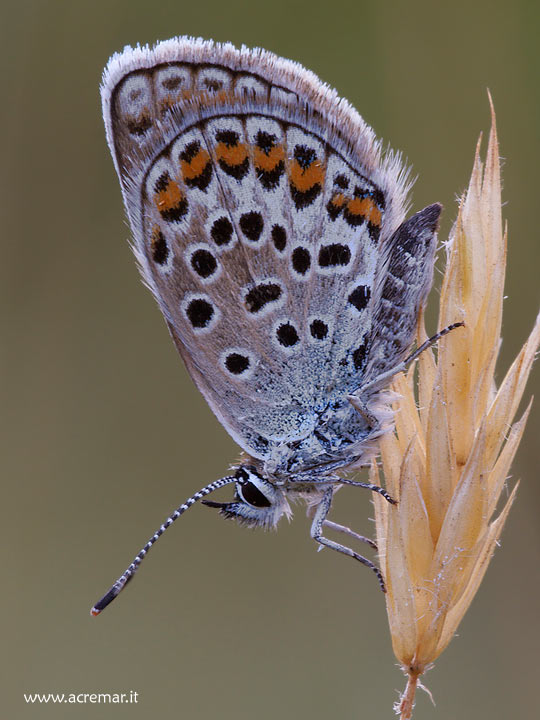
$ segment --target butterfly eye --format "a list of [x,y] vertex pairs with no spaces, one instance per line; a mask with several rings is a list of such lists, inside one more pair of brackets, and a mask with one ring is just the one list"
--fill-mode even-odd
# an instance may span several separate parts
[[238,485],[237,491],[243,501],[254,507],[271,507],[271,501],[257,488],[255,484],[249,481],[246,481]]

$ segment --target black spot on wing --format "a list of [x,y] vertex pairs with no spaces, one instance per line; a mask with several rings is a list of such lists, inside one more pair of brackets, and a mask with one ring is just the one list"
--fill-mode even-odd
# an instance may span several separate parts
[[245,296],[245,305],[250,313],[256,313],[262,310],[267,305],[278,300],[282,294],[282,290],[280,286],[274,283],[262,283],[251,289]]
[[291,260],[293,268],[297,273],[301,275],[305,275],[308,271],[310,267],[311,263],[311,257],[309,252],[310,251],[303,247],[296,247],[291,256]]
[[291,323],[287,322],[282,324],[277,328],[276,335],[279,342],[282,346],[287,347],[291,347],[295,345],[299,341],[299,337],[297,332],[295,328]]
[[242,214],[240,218],[240,228],[247,239],[254,242],[258,241],[264,229],[264,222],[261,213],[253,211],[251,212]]
[[275,145],[277,140],[276,136],[265,131],[259,130],[255,137],[255,142],[258,147],[264,152],[268,154]]
[[324,340],[327,336],[328,332],[328,328],[327,324],[323,321],[319,319],[316,319],[311,322],[310,327],[310,331],[313,338],[320,340]]
[[217,245],[220,246],[229,244],[232,238],[233,232],[233,227],[231,222],[228,217],[222,216],[215,221],[212,225],[210,233],[212,238]]
[[348,302],[355,307],[358,311],[362,311],[367,305],[370,299],[371,295],[371,287],[364,285],[359,285],[350,293],[348,298]]
[[312,163],[316,158],[316,153],[314,149],[303,145],[296,145],[294,151],[294,157],[302,169],[307,169]]
[[201,277],[205,279],[209,277],[215,273],[217,268],[217,262],[215,257],[208,250],[202,249],[197,249],[191,256],[191,265],[194,271]]
[[201,146],[199,141],[195,140],[187,145],[184,149],[180,154],[180,159],[188,163],[190,163],[200,150]]
[[222,130],[216,132],[216,140],[225,144],[226,146],[231,147],[238,145],[239,141],[239,136],[237,132],[230,130]]
[[359,347],[354,350],[352,356],[353,364],[356,370],[359,371],[363,369],[366,363],[368,347],[367,346],[367,340],[365,340]]
[[274,224],[272,228],[271,233],[272,240],[276,249],[280,252],[284,250],[286,246],[287,234],[285,228],[278,224]]
[[305,191],[300,190],[291,182],[290,187],[291,196],[297,209],[302,209],[312,204],[322,191],[322,186],[319,184],[315,184]]
[[166,190],[170,182],[170,176],[168,172],[163,172],[156,181],[154,185],[154,192],[157,193]]
[[162,265],[167,262],[169,255],[169,248],[165,238],[159,227],[157,225],[153,231],[151,241],[151,248],[152,258],[157,265]]
[[341,266],[345,266],[349,264],[351,257],[351,253],[350,248],[346,245],[335,243],[333,244],[321,246],[319,253],[319,266],[325,268]]
[[249,357],[238,353],[230,353],[225,360],[225,365],[227,369],[231,374],[235,375],[239,375],[245,372],[249,368],[250,364]]
[[186,309],[186,314],[193,327],[198,329],[207,327],[211,320],[214,314],[214,307],[206,300],[200,298],[191,300]]

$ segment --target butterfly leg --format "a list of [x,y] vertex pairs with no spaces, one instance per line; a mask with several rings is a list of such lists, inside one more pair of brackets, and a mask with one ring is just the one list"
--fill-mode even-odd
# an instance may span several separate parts
[[[399,363],[390,369],[382,373],[375,378],[371,382],[361,389],[361,393],[365,397],[369,396],[375,390],[389,384],[395,375],[406,370],[412,362],[418,358],[421,353],[434,344],[441,338],[451,331],[465,324],[462,322],[456,322],[445,328],[428,339],[404,360]],[[359,395],[354,394],[346,396],[351,404],[366,420],[371,428],[377,428],[379,421],[376,415],[369,410],[367,405]]]
[[323,526],[328,529],[348,535],[358,541],[363,542],[367,544],[374,549],[377,550],[377,546],[375,542],[371,539],[357,533],[348,527],[342,525],[326,519],[323,522]]
[[369,410],[367,406],[359,396],[355,395],[348,395],[347,399],[356,410],[364,417],[368,424],[370,428],[378,428],[380,422],[377,416]]
[[322,535],[322,529],[331,506],[334,488],[329,487],[325,492],[315,512],[311,528],[311,535],[314,540],[322,545],[344,554],[357,560],[373,571],[376,575],[382,590],[386,592],[384,580],[381,571],[376,565],[366,558],[360,555],[351,549],[334,541],[330,540]]
[[[408,369],[409,365],[415,360],[427,349],[436,343],[440,339],[453,330],[464,326],[464,322],[457,322],[448,326],[429,338],[414,351],[402,361],[390,369],[380,374],[360,390],[365,397],[373,391],[388,384],[395,375]],[[366,406],[357,395],[349,395],[347,398],[355,408],[369,420],[372,416]]]
[[397,504],[397,500],[396,502],[385,489],[375,484],[352,480],[341,476],[324,476],[320,478],[306,478],[301,476],[298,478],[289,478],[289,482],[314,483],[323,483],[327,484],[330,480],[336,485],[341,484],[364,488],[370,490],[379,494],[387,500],[391,504]]
[[350,480],[347,478],[340,477],[337,482],[356,487],[364,488],[370,490],[379,494],[386,499],[389,503],[393,505],[397,504],[397,501],[393,499],[389,493],[383,488],[375,484],[358,481]]

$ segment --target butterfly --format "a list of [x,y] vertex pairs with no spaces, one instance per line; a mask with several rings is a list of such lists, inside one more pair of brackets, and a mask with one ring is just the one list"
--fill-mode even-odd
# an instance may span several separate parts
[[[420,352],[406,358],[414,339],[418,315],[431,288],[440,205],[433,204],[406,220],[410,175],[397,152],[383,151],[372,130],[346,101],[302,66],[261,49],[252,50],[181,36],[150,47],[128,48],[111,58],[104,72],[101,90],[106,135],[120,183],[133,238],[132,245],[144,283],[154,295],[189,374],[226,430],[242,449],[244,458],[231,474],[205,486],[182,504],[162,525],[123,574],[90,612],[97,616],[129,582],[153,543],[181,514],[199,500],[246,525],[274,528],[282,516],[291,517],[290,500],[304,499],[313,512],[311,535],[317,542],[359,560],[375,572],[384,590],[384,579],[375,564],[349,548],[323,536],[323,527],[340,531],[375,547],[373,542],[327,519],[335,490],[343,484],[365,487],[393,501],[382,488],[347,478],[343,473],[366,464],[376,452],[377,440],[392,421],[383,395],[392,377]],[[231,502],[203,501],[208,494],[232,482],[236,489]]]

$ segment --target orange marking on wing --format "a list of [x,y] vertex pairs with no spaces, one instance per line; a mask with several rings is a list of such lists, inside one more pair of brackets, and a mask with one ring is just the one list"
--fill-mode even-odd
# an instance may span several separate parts
[[318,184],[322,185],[324,183],[325,171],[324,167],[319,160],[314,160],[305,170],[295,159],[290,166],[290,180],[300,192],[305,192],[309,190],[314,186]]
[[184,199],[184,195],[181,190],[177,182],[170,180],[167,185],[167,187],[155,194],[154,200],[158,211],[168,210],[174,208]]
[[331,203],[337,208],[339,208],[343,206],[346,201],[346,196],[342,193],[336,193],[331,199]]
[[216,154],[219,160],[223,160],[228,165],[234,166],[243,164],[248,155],[248,151],[245,144],[238,144],[234,146],[227,146],[224,142],[219,142],[216,147]]
[[361,216],[363,217],[374,226],[379,227],[381,223],[382,216],[380,211],[373,199],[368,197],[364,198],[354,198],[350,200],[347,205],[347,209],[352,215]]
[[256,168],[267,172],[274,170],[278,164],[284,160],[285,154],[283,146],[278,145],[271,148],[267,155],[260,147],[255,147],[254,156],[254,160]]
[[204,149],[200,149],[198,153],[188,162],[182,160],[181,165],[183,176],[186,180],[191,180],[199,176],[204,170],[210,159],[208,152]]

